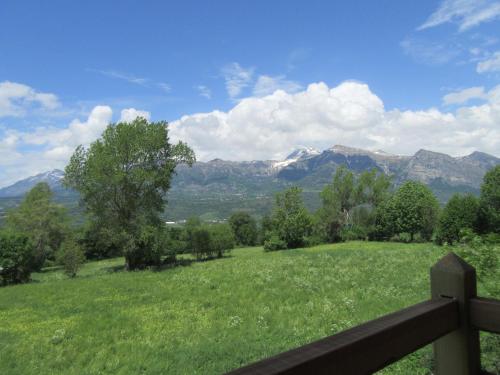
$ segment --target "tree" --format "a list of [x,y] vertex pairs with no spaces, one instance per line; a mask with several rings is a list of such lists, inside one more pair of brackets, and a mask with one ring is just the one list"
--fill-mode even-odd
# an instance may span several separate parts
[[479,228],[482,233],[491,232],[500,233],[500,165],[497,166],[488,171],[485,175],[481,187],[480,201],[479,218]]
[[274,224],[272,218],[269,214],[265,214],[262,218],[260,222],[259,231],[259,239],[258,237],[259,244],[263,244],[269,237],[271,232],[273,232]]
[[60,205],[56,204],[52,201],[52,193],[47,183],[41,182],[34,186],[26,195],[20,205],[7,213],[7,228],[14,231],[24,233],[30,240],[34,247],[34,262],[33,266],[35,270],[40,270],[47,259],[54,259],[55,254],[69,232],[69,219],[65,208]]
[[35,262],[33,246],[28,236],[23,234],[5,230],[0,232],[0,285],[6,285],[26,282],[30,280],[31,273],[34,269]]
[[210,235],[209,230],[205,227],[199,227],[193,230],[191,244],[192,242],[192,254],[199,260],[205,256],[209,256],[211,252]]
[[188,218],[184,226],[184,240],[186,243],[188,249],[193,250],[193,243],[194,233],[197,229],[201,227],[202,223],[200,219],[198,217],[194,216],[189,218]]
[[85,261],[85,257],[83,249],[80,246],[73,238],[69,237],[62,244],[57,254],[57,259],[58,263],[62,265],[65,273],[70,277],[74,278],[81,267]]
[[337,242],[345,237],[364,238],[374,229],[376,217],[375,213],[377,208],[390,197],[391,179],[376,169],[363,172],[358,178],[344,166],[340,166],[336,171],[331,183],[325,186],[321,194],[322,206],[317,213],[317,222],[322,226],[320,230],[323,234],[324,239],[330,242]]
[[368,204],[374,208],[378,207],[390,198],[390,190],[392,183],[390,177],[374,169],[370,171],[366,171],[362,173],[356,183],[354,195],[356,204]]
[[452,244],[460,240],[460,232],[464,229],[474,229],[477,219],[479,204],[478,199],[471,194],[462,195],[458,194],[454,194],[447,203],[442,212],[439,221],[436,240],[440,243],[445,243]]
[[322,202],[322,206],[318,211],[317,215],[319,216],[318,222],[322,224],[322,230],[325,235],[325,239],[330,242],[335,242],[340,240],[340,231],[349,221],[349,210],[355,205],[354,186],[354,175],[344,166],[340,166],[336,171],[331,184],[326,185],[320,195]]
[[430,240],[437,222],[439,211],[439,204],[436,198],[430,189],[425,185],[419,182],[413,181],[407,181],[399,188],[391,199],[393,201],[386,206],[390,211],[386,213],[394,224],[394,230],[398,233],[406,232],[410,234],[410,240],[413,241],[415,234],[419,233],[423,239]]
[[229,223],[234,234],[237,243],[241,245],[248,246],[253,246],[256,244],[258,235],[256,220],[250,216],[247,212],[235,212],[229,219]]
[[171,179],[176,166],[180,163],[192,164],[195,160],[194,152],[184,143],[180,142],[174,145],[169,142],[167,122],[149,122],[143,118],[138,118],[130,123],[109,124],[99,139],[92,143],[88,149],[78,146],[65,170],[64,185],[78,191],[89,218],[100,228],[107,228],[112,235],[111,242],[125,255],[127,269],[142,268],[157,261],[157,257],[152,254],[150,249],[143,249],[138,241],[144,226],[160,227],[164,225],[160,218],[166,202],[165,194],[170,187]]
[[312,228],[312,220],[308,212],[303,203],[301,194],[302,190],[297,187],[291,187],[283,192],[276,194],[276,201],[272,217],[275,232],[281,240],[285,242],[288,248],[296,248],[304,245],[306,236],[310,235]]
[[211,252],[215,255],[220,258],[227,252],[234,248],[235,244],[235,237],[232,230],[230,226],[226,224],[217,224],[209,227],[210,239],[210,244]]

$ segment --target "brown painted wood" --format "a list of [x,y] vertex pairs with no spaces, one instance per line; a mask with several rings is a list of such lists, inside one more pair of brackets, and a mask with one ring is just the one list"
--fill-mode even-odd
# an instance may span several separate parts
[[340,374],[344,375],[355,374],[367,374],[372,373],[400,359],[406,355],[432,342],[438,338],[457,329],[459,325],[458,302],[448,297],[424,302],[368,322],[337,334],[233,371],[229,374],[267,374]]
[[500,300],[493,299],[483,298],[478,297],[470,300],[470,316],[471,324],[478,329],[484,331],[500,334]]

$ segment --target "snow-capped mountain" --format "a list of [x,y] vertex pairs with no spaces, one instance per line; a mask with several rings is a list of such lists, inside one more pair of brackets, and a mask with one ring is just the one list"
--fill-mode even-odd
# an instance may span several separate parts
[[64,171],[57,169],[56,169],[35,175],[19,181],[7,187],[0,189],[0,198],[9,197],[15,197],[23,195],[30,190],[37,184],[41,182],[46,182],[53,191],[58,191],[63,189],[61,181],[64,176]]
[[[274,193],[292,185],[298,185],[311,192],[320,191],[326,183],[331,182],[332,176],[338,166],[344,165],[357,174],[374,168],[393,177],[394,184],[399,184],[409,179],[420,181],[431,187],[441,201],[446,201],[453,192],[469,192],[478,193],[483,177],[487,170],[500,163],[500,158],[476,151],[468,156],[456,157],[423,149],[411,156],[393,155],[380,150],[371,151],[339,145],[336,145],[321,152],[313,148],[303,147],[296,149],[283,160],[279,161],[270,160],[245,162],[216,159],[206,162],[197,162],[191,167],[182,165],[177,168],[169,194],[169,204],[185,207],[188,201],[190,207],[197,206],[200,211],[207,200],[213,199],[218,203],[232,200],[234,209],[241,207],[241,199],[252,199],[258,197],[259,201],[248,203],[247,207],[262,201],[262,197],[272,197]],[[25,179],[0,190],[0,197],[20,197],[37,183],[43,181],[47,182],[57,195],[68,193],[61,185],[62,171],[54,170]],[[193,204],[198,199],[200,204]]]
[[273,168],[280,169],[287,166],[300,160],[305,160],[321,154],[319,150],[309,147],[300,147],[295,150],[287,156],[285,160],[279,161],[273,163]]

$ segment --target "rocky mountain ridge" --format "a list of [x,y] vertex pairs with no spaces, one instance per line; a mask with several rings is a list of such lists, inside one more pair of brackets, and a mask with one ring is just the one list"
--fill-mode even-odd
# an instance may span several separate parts
[[[182,210],[184,216],[193,210],[198,214],[203,214],[205,209],[215,212],[212,216],[219,217],[218,212],[226,207],[229,211],[237,208],[245,200],[245,207],[251,209],[255,203],[267,209],[274,193],[292,185],[301,186],[305,192],[311,194],[312,207],[318,204],[317,194],[325,184],[331,181],[333,173],[340,165],[344,165],[357,174],[374,168],[393,177],[396,186],[409,179],[420,181],[431,187],[441,201],[445,202],[453,192],[467,192],[478,193],[484,175],[488,169],[500,164],[500,158],[481,152],[474,152],[468,156],[455,157],[427,150],[420,150],[411,156],[395,155],[380,151],[372,151],[338,145],[322,151],[311,148],[302,147],[294,151],[283,160],[245,161],[229,161],[217,159],[206,162],[197,162],[191,167],[181,165],[177,169],[168,196],[170,206],[180,208],[186,206],[192,207],[188,211]],[[54,170],[19,181],[10,186],[0,189],[0,198],[19,197],[23,195],[38,182],[44,181],[49,183],[57,196],[63,194],[70,198],[71,194],[61,186],[62,171]]]

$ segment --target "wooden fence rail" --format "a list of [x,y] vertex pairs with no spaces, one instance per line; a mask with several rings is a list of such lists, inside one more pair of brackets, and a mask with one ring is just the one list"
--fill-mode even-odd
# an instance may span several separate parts
[[475,269],[453,253],[449,253],[431,268],[431,299],[341,332],[337,334],[232,371],[233,375],[260,375],[283,374],[291,375],[314,374],[370,374],[394,362],[428,344],[434,341],[435,374],[440,375],[474,375],[481,374],[479,338],[479,330],[500,334],[500,300],[476,297],[476,278]]

